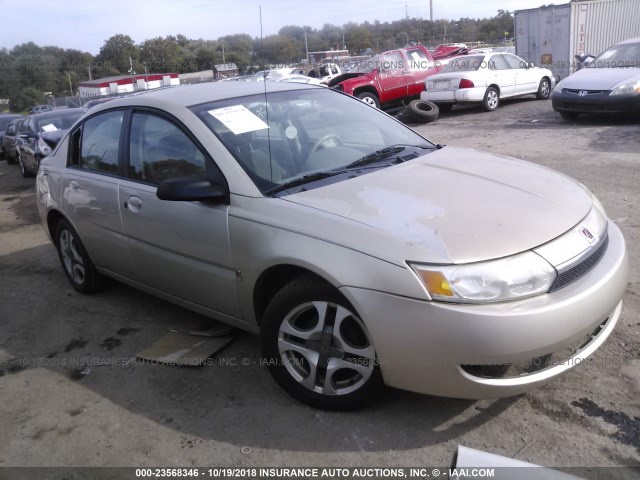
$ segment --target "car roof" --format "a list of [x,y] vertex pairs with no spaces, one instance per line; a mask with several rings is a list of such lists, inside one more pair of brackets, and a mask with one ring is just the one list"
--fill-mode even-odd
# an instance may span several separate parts
[[187,107],[210,102],[232,98],[283,91],[310,89],[324,89],[325,87],[298,83],[260,82],[208,82],[192,85],[188,84],[174,87],[142,92],[136,95],[120,97],[111,102],[105,102],[91,109],[91,113],[114,108],[118,106],[153,106],[176,107]]
[[640,43],[640,37],[636,37],[636,38],[627,39],[627,40],[620,42],[616,45],[628,44],[633,43]]
[[30,114],[29,116],[38,119],[45,119],[49,117],[55,117],[61,114],[66,115],[64,114],[82,112],[86,110],[82,108],[66,108],[64,109],[52,110],[44,112]]

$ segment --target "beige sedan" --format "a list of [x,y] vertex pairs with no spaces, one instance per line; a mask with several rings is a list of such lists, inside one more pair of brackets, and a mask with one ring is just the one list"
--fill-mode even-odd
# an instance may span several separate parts
[[498,397],[520,393],[548,382],[589,357],[608,338],[617,323],[629,272],[625,244],[619,228],[607,218],[604,208],[583,185],[543,167],[520,160],[432,143],[382,112],[344,94],[323,87],[265,82],[231,82],[181,87],[119,99],[94,107],[72,128],[53,154],[43,160],[37,176],[37,200],[42,223],[58,249],[62,267],[73,287],[83,293],[95,292],[107,276],[182,306],[261,336],[263,354],[274,378],[292,397],[322,409],[352,409],[376,399],[383,385],[429,394],[466,398]]

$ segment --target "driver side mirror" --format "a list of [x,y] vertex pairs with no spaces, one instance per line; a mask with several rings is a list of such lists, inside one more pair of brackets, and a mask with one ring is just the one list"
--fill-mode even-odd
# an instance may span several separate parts
[[160,200],[175,201],[205,201],[215,203],[229,203],[229,192],[224,188],[206,179],[194,176],[187,176],[168,179],[160,183],[157,189],[156,195]]

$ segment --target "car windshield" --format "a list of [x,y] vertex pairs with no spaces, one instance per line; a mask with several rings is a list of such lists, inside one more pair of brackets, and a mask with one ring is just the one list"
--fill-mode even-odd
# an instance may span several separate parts
[[640,43],[628,43],[614,46],[608,49],[588,65],[588,68],[640,68]]
[[485,55],[469,55],[471,56],[460,57],[452,59],[445,65],[441,71],[441,73],[453,72],[476,71],[482,66],[485,60]]
[[9,124],[15,121],[16,119],[21,117],[7,116],[0,116],[0,132],[4,132]]
[[288,185],[300,185],[305,182],[305,188],[311,188],[310,182],[335,175],[331,181],[337,181],[418,157],[437,147],[433,144],[392,118],[353,98],[325,88],[318,88],[269,93],[220,101],[192,107],[192,111],[209,127],[236,159],[261,191],[266,194],[279,190],[284,191]]
[[62,111],[59,113],[53,114],[49,114],[44,117],[38,119],[38,133],[49,133],[61,130],[68,130],[83,114],[85,110],[79,110],[77,111]]

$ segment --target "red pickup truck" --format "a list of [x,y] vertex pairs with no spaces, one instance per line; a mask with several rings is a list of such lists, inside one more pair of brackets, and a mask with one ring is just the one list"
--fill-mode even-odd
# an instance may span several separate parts
[[362,60],[350,71],[331,80],[329,86],[357,97],[369,104],[378,108],[390,106],[417,98],[425,87],[425,78],[438,72],[441,67],[435,61],[427,49],[422,46],[415,46],[381,53],[367,60]]

